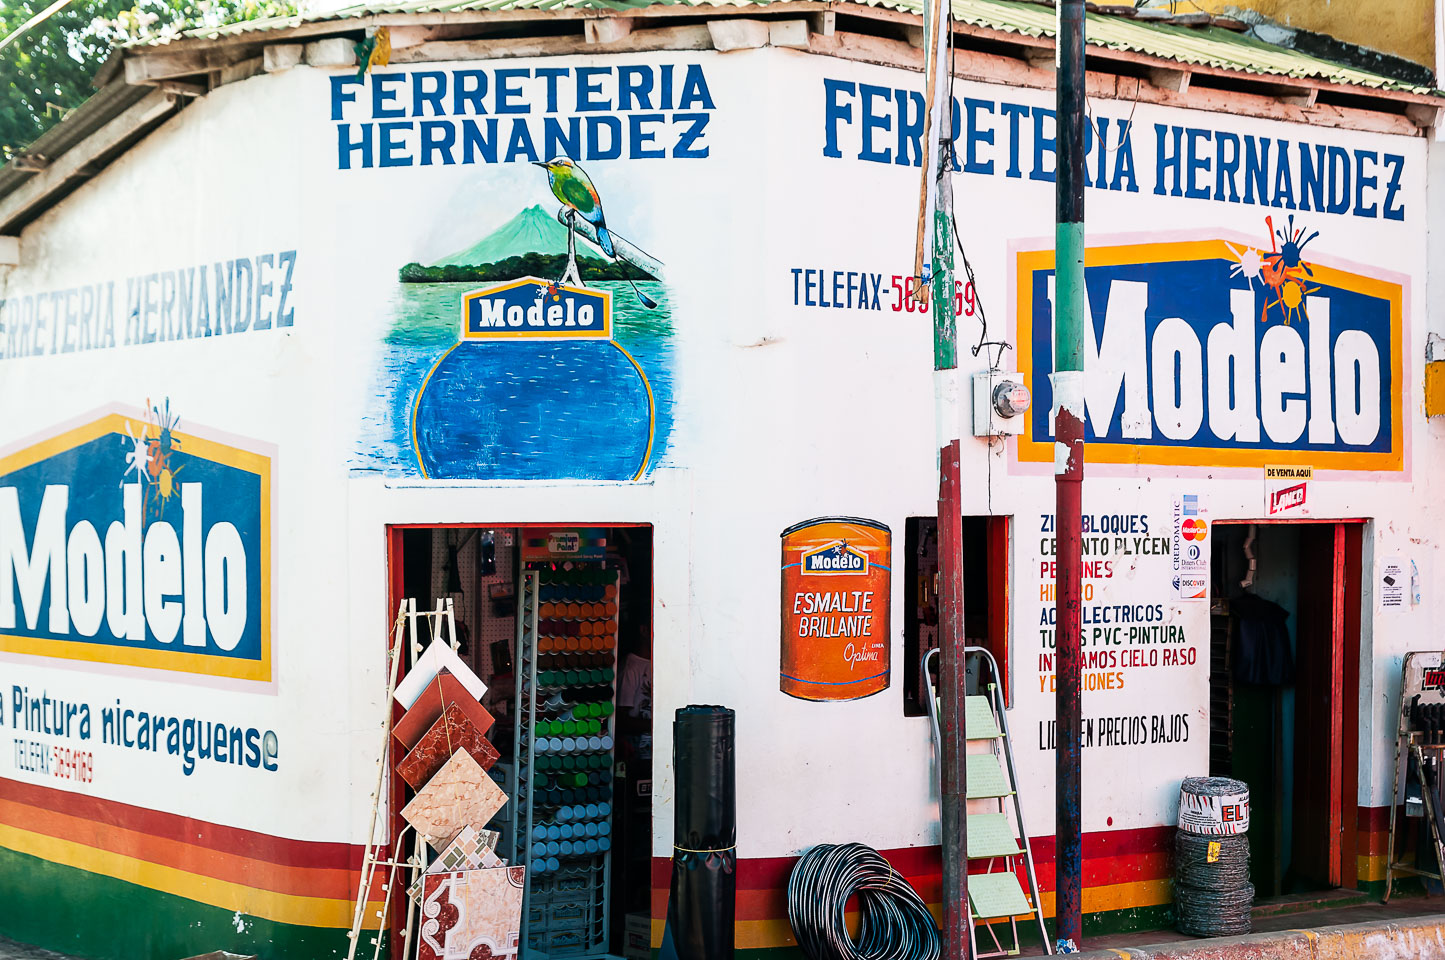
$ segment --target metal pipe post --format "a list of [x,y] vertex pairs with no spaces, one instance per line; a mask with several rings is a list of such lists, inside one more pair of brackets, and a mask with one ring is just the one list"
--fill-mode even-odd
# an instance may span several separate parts
[[1060,941],[1081,942],[1082,909],[1081,750],[1081,502],[1085,445],[1083,370],[1084,303],[1085,73],[1084,0],[1058,0],[1057,75],[1056,287],[1054,309],[1054,407],[1057,577],[1056,582],[1056,935]]
[[924,129],[935,131],[926,142],[924,182],[933,174],[931,267],[929,295],[934,334],[934,368],[940,479],[938,513],[940,600],[941,785],[940,808],[943,872],[943,960],[965,960],[973,955],[969,901],[966,817],[965,644],[963,617],[961,494],[956,322],[954,308],[954,219],[952,201],[951,25],[946,0],[931,0],[925,7],[925,34],[932,42],[926,79],[933,120]]
[[967,880],[965,678],[965,640],[963,626],[963,611],[959,441],[954,440],[942,449],[938,510],[940,590],[939,642],[940,646],[940,752],[941,774],[940,811],[943,860],[943,956],[947,960],[959,960],[972,956],[971,913],[968,907]]

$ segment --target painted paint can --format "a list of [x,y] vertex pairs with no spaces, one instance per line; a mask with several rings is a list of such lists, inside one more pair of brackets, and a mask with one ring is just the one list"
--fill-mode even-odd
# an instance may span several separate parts
[[791,696],[812,701],[845,701],[866,697],[888,688],[890,679],[890,639],[891,531],[885,524],[865,519],[836,517],[813,519],[790,527],[782,532],[782,629],[780,659],[780,691]]

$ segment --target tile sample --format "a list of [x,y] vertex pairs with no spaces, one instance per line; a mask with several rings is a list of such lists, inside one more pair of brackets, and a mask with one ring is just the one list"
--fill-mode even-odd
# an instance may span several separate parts
[[409,709],[425,689],[443,668],[448,669],[479,702],[485,694],[487,687],[445,641],[433,640],[396,687],[394,697],[403,707]]
[[483,735],[494,724],[493,716],[470,693],[450,671],[443,669],[436,676],[393,728],[393,736],[409,751],[436,722],[450,705],[456,705]]
[[479,830],[469,825],[462,830],[427,869],[427,873],[445,873],[497,865],[495,854],[489,859],[486,855],[494,851],[500,835],[497,831]]
[[397,765],[396,772],[413,790],[418,790],[431,779],[458,748],[467,751],[484,770],[489,770],[499,758],[499,753],[468,718],[458,704],[450,704],[444,713]]
[[437,850],[444,849],[466,826],[483,827],[507,801],[507,796],[466,750],[458,749],[445,764],[402,810],[402,817]]
[[509,866],[429,875],[424,878],[418,960],[484,960],[513,957],[518,954],[525,868]]

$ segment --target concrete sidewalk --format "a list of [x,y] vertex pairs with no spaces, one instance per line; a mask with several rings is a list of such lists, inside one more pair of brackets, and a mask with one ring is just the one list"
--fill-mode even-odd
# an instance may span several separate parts
[[23,944],[0,937],[0,960],[75,960],[62,954]]
[[[1085,937],[1085,952],[1073,956],[1095,960],[1324,960],[1358,957],[1397,960],[1419,957],[1445,959],[1445,897],[1397,896],[1387,905],[1359,891],[1333,890],[1284,896],[1257,903],[1252,911],[1253,932],[1243,937],[1199,938],[1164,929]],[[1021,958],[1044,956],[1040,946],[1026,946]]]
[[1445,912],[1336,925],[1311,926],[1309,913],[1288,917],[1299,924],[1292,929],[1259,932],[1237,937],[1181,940],[1137,946],[1106,947],[1074,955],[1084,960],[1265,960],[1445,960]]

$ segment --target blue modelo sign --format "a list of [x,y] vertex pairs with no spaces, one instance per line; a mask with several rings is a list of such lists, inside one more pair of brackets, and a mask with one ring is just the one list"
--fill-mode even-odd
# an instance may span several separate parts
[[271,553],[271,456],[179,430],[167,404],[138,417],[113,412],[0,458],[0,651],[263,681],[272,680],[270,597]]
[[[1300,464],[1322,469],[1397,471],[1404,468],[1403,285],[1313,262],[1307,244],[1316,236],[1291,222],[1274,230],[1268,248],[1216,239],[1088,248],[1086,259],[1085,418],[1090,462],[1258,467],[1268,464]],[[1054,268],[1052,250],[1018,253],[1018,340],[1020,359],[1036,398],[1018,445],[1020,460],[1053,462],[1052,408]]]
[[466,294],[463,299],[463,340],[532,338],[563,339],[611,339],[610,292],[527,277],[513,282]]

